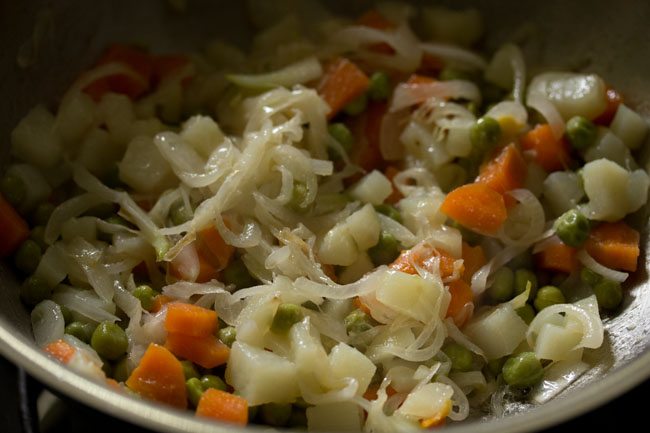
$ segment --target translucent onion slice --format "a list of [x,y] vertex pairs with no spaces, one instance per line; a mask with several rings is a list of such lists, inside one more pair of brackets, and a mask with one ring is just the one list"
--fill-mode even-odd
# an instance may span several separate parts
[[539,94],[533,94],[528,97],[526,102],[529,107],[534,109],[540,113],[545,118],[552,130],[554,137],[558,140],[563,137],[566,126],[564,120],[555,106],[550,101]]
[[239,74],[233,74],[225,76],[229,81],[241,87],[249,89],[271,89],[280,86],[287,87],[291,87],[297,84],[304,84],[317,79],[322,75],[323,71],[320,63],[316,57],[310,57],[289,65],[279,70],[264,74],[251,75]]
[[480,56],[469,50],[461,48],[455,45],[437,42],[429,42],[420,44],[422,51],[435,57],[449,61],[472,68],[482,70],[487,67],[487,62]]
[[624,282],[628,278],[629,274],[625,272],[618,271],[604,266],[599,263],[594,259],[584,250],[580,250],[577,254],[578,260],[587,268],[606,278],[620,283]]
[[397,112],[401,110],[421,103],[431,98],[435,98],[444,100],[455,99],[466,99],[480,104],[481,96],[478,87],[472,82],[461,80],[451,80],[449,81],[435,81],[428,83],[402,83],[395,88],[389,112]]

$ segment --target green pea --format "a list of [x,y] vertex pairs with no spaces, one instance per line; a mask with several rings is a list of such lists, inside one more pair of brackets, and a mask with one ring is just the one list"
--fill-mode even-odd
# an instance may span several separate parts
[[65,333],[73,336],[86,343],[90,342],[95,329],[95,325],[89,323],[85,323],[77,321],[74,321],[65,326]]
[[222,282],[227,285],[234,285],[237,290],[253,286],[257,284],[257,280],[252,277],[244,263],[241,259],[237,259],[230,262],[222,272],[221,277]]
[[499,140],[501,133],[501,129],[498,121],[490,117],[482,117],[470,128],[470,140],[474,148],[480,152],[485,152],[495,145]]
[[388,75],[384,72],[376,72],[370,76],[369,85],[367,93],[369,98],[374,101],[380,101],[388,99],[390,95],[390,79]]
[[526,291],[529,282],[530,284],[530,291],[528,299],[534,299],[537,291],[538,285],[538,280],[536,275],[531,271],[527,269],[517,269],[514,274],[514,294],[518,295]]
[[506,357],[503,357],[499,358],[488,360],[487,364],[487,368],[495,377],[501,374],[503,366],[507,358]]
[[377,212],[387,216],[397,222],[401,223],[402,221],[401,213],[393,206],[389,204],[381,204],[373,206]]
[[364,93],[347,104],[343,109],[346,114],[350,116],[357,116],[361,114],[366,110],[367,106],[367,95]]
[[112,377],[113,375],[113,368],[109,361],[105,359],[102,359],[102,369],[106,377]]
[[171,207],[169,211],[169,215],[171,222],[175,225],[180,225],[192,219],[193,213],[191,209],[188,209],[183,200],[177,200]]
[[48,202],[43,202],[38,204],[32,215],[32,223],[35,225],[46,225],[50,218],[56,206]]
[[125,354],[128,347],[128,339],[124,330],[117,325],[117,324],[105,321],[99,324],[93,333],[91,339],[91,345],[99,355],[110,360],[116,360]]
[[153,307],[156,297],[159,293],[152,288],[148,285],[140,285],[135,288],[132,294],[139,300],[141,304],[143,309],[149,310]]
[[529,269],[533,267],[533,257],[530,251],[526,250],[516,256],[508,262],[507,266],[514,270],[521,268],[527,268]]
[[599,283],[603,278],[601,275],[588,268],[583,267],[580,272],[580,278],[583,283],[591,287],[592,287]]
[[401,245],[397,239],[391,234],[385,231],[382,231],[377,244],[366,251],[368,255],[375,266],[378,266],[391,263],[400,255]]
[[219,339],[225,344],[229,347],[232,347],[232,345],[236,340],[236,328],[232,327],[233,326],[230,326],[219,329],[218,334]]
[[121,359],[116,362],[113,368],[113,378],[118,382],[124,382],[128,379],[129,375],[128,366],[128,360],[126,357],[122,357]]
[[183,371],[184,376],[186,381],[192,378],[199,378],[199,374],[196,368],[192,362],[187,360],[182,360],[184,361],[180,361]]
[[0,191],[4,197],[12,206],[16,207],[20,206],[27,196],[27,188],[22,179],[14,175],[9,174],[5,174],[0,181]]
[[371,322],[371,318],[364,312],[358,309],[355,309],[349,314],[345,317],[344,322],[348,334],[356,334],[364,332],[370,330],[373,326]]
[[259,411],[259,415],[264,423],[265,424],[275,427],[279,427],[286,426],[290,418],[292,410],[292,405],[288,403],[268,403],[261,406]]
[[198,378],[191,378],[186,381],[186,388],[188,399],[193,406],[197,407],[200,400],[203,394],[204,390],[200,381]]
[[279,305],[276,311],[271,324],[270,330],[277,334],[286,334],[294,324],[302,320],[303,314],[300,306],[289,303],[284,303]]
[[[328,126],[328,131],[331,136],[340,144],[347,153],[351,152],[354,142],[354,138],[351,132],[347,126],[343,123],[337,122],[338,123],[333,123]],[[332,149],[333,153],[331,159],[338,159],[342,156],[335,151],[337,150]]]
[[593,122],[582,116],[574,116],[566,123],[566,135],[572,147],[578,150],[584,150],[593,145],[597,137],[597,129]]
[[51,295],[52,290],[47,283],[38,277],[32,275],[25,280],[21,286],[20,295],[22,301],[28,305],[33,306],[46,299]]
[[309,209],[309,205],[304,206],[304,201],[308,193],[308,189],[305,183],[297,181],[295,181],[293,187],[292,196],[288,204],[289,207],[295,211],[301,213],[306,211]]
[[466,102],[465,106],[469,112],[470,111],[473,115],[477,116],[479,114],[479,110],[480,108],[479,106],[476,102],[472,101],[471,101],[467,103]]
[[502,267],[495,272],[492,283],[487,290],[490,297],[497,302],[504,302],[512,298],[514,289],[514,273],[509,267]]
[[41,225],[33,227],[30,233],[30,239],[34,241],[40,246],[42,251],[45,251],[48,247],[48,246],[45,242],[44,238],[45,234],[45,227]]
[[519,316],[526,324],[530,324],[534,318],[535,316],[535,311],[531,305],[527,304],[525,305],[515,310],[515,311]]
[[439,80],[443,81],[458,80],[472,81],[476,78],[471,72],[464,70],[448,66],[445,66],[441,71],[439,76]]
[[590,227],[589,219],[576,209],[571,209],[560,216],[555,222],[553,226],[558,237],[567,245],[573,247],[580,247],[587,239],[589,235]]
[[535,308],[538,312],[542,310],[547,307],[557,304],[561,304],[566,302],[565,298],[561,290],[554,286],[549,285],[543,287],[539,289],[535,298],[534,303]]
[[287,423],[288,427],[298,428],[302,427],[303,428],[307,427],[307,420],[306,413],[305,409],[297,407],[294,404],[291,414]]
[[16,252],[14,258],[14,263],[17,269],[18,269],[25,274],[32,274],[37,268],[42,256],[41,248],[35,240],[27,239],[20,246]]
[[452,370],[461,371],[466,372],[471,370],[473,366],[474,359],[473,354],[470,350],[459,344],[455,342],[450,342],[441,349],[450,358],[452,365]]
[[67,307],[62,305],[60,307],[64,320],[65,324],[73,323],[74,319],[73,314],[71,310]]
[[210,389],[217,389],[222,391],[226,391],[227,387],[224,381],[220,377],[213,375],[204,375],[200,380],[202,386],[204,391]]
[[502,370],[503,378],[508,385],[518,388],[524,388],[532,386],[540,382],[543,377],[544,373],[541,363],[536,357],[533,352],[523,352],[508,359],[503,366]]
[[619,306],[623,298],[623,292],[620,283],[604,278],[593,286],[593,290],[598,302],[598,304],[601,308],[609,310],[614,309]]

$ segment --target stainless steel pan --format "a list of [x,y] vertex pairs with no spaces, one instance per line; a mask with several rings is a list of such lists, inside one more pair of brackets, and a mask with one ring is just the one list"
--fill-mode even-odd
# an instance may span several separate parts
[[[245,44],[251,34],[243,1],[191,0],[185,14],[172,13],[165,0],[122,0],[106,1],[60,0],[56,1],[28,0],[0,0],[0,163],[7,162],[10,130],[31,106],[41,101],[53,103],[80,70],[89,64],[109,42],[122,41],[145,43],[164,50],[181,50],[196,47],[207,38],[221,35],[230,41]],[[533,2],[496,0],[472,2],[483,12],[488,26],[486,47],[490,49],[505,41],[527,42],[525,50],[530,71],[539,67],[580,68],[599,73],[624,94],[628,103],[634,106],[646,117],[650,117],[650,36],[647,27],[650,17],[650,3],[643,0],[574,2],[558,1]],[[650,376],[650,289],[647,282],[649,265],[645,253],[641,260],[641,271],[634,277],[620,314],[606,320],[607,337],[604,347],[588,356],[595,366],[561,396],[542,406],[511,405],[503,418],[477,421],[452,427],[456,432],[514,432],[538,430],[579,415],[616,397]],[[176,432],[232,432],[234,428],[195,419],[189,412],[181,412],[119,394],[81,377],[45,356],[32,342],[28,312],[19,301],[17,282],[8,267],[0,263],[0,353],[50,387],[107,413],[154,430]],[[358,11],[371,2],[330,1],[339,10],[354,8]],[[648,251],[647,209],[637,216],[644,229],[643,244]]]

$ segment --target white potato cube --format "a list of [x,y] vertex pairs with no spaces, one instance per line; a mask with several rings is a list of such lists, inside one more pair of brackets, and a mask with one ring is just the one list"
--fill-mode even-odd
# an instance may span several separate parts
[[129,141],[131,134],[131,128],[136,119],[134,110],[133,103],[127,96],[113,93],[108,93],[102,97],[99,106],[99,112],[110,134],[112,143],[124,149]]
[[295,364],[288,360],[271,352],[239,342],[235,342],[232,347],[225,375],[226,381],[234,388],[235,393],[245,398],[251,406],[272,402],[281,403],[291,403],[300,395],[297,378],[297,370]]
[[550,174],[543,182],[543,196],[550,209],[555,215],[559,215],[575,207],[584,196],[584,192],[580,184],[579,176],[575,172],[557,171]]
[[600,128],[598,136],[595,143],[584,153],[584,159],[588,162],[603,158],[613,161],[625,168],[629,167],[633,164],[635,164],[634,160],[629,149],[619,137],[606,128]]
[[367,389],[376,370],[376,366],[363,354],[356,349],[349,346],[344,343],[340,343],[330,350],[329,358],[329,362],[331,370],[332,380],[341,380],[347,378],[353,378],[357,380],[358,384],[357,395],[361,396]]
[[540,329],[535,341],[534,351],[537,357],[541,359],[556,361],[565,360],[572,355],[572,351],[581,341],[583,334],[580,330],[565,327],[550,323],[545,323]]
[[138,192],[149,193],[160,192],[176,184],[177,180],[170,166],[160,153],[151,138],[144,136],[140,136],[133,139],[129,144],[126,152],[122,160],[119,164],[119,175],[121,180]]
[[648,127],[647,123],[640,115],[623,104],[620,104],[618,108],[615,116],[611,123],[610,127],[613,133],[617,135],[625,144],[629,149],[638,149],[645,140],[647,133]]
[[593,119],[602,113],[606,106],[606,86],[602,79],[594,74],[586,74],[559,72],[549,72],[535,76],[529,85],[528,98],[534,95],[538,95],[547,99],[554,104],[564,119],[567,120],[574,116],[583,116],[589,119]]
[[482,349],[488,359],[496,359],[513,353],[513,352],[525,338],[528,327],[526,323],[520,318],[510,304],[505,303],[475,318],[465,327],[464,332],[472,342]]
[[320,261],[325,264],[330,264],[344,266],[348,266],[352,264],[357,260],[359,252],[354,239],[350,233],[346,224],[339,223],[327,232],[323,239],[318,251],[318,256]]
[[451,399],[454,393],[453,388],[446,384],[433,382],[435,383],[428,383],[409,394],[404,402],[396,412],[416,419],[431,418],[449,411],[451,404]]
[[110,135],[105,129],[95,128],[86,135],[81,143],[78,154],[75,161],[79,163],[94,175],[101,176],[109,172],[122,155],[122,148],[110,142]]
[[365,176],[350,189],[350,193],[352,197],[365,203],[380,204],[392,193],[392,184],[382,173],[376,170],[374,170]]
[[412,275],[397,271],[387,273],[385,277],[376,291],[376,297],[379,302],[402,314],[423,322],[428,322],[435,312],[435,306],[443,292],[442,287],[432,281],[424,279],[417,275]]
[[27,186],[25,198],[22,201],[18,209],[23,213],[27,213],[31,211],[41,202],[45,200],[50,196],[52,189],[41,171],[29,164],[20,163],[9,166],[6,173],[21,180],[23,184]]
[[88,95],[82,92],[76,94],[64,99],[57,112],[55,128],[58,134],[65,145],[75,145],[92,126],[95,121],[96,104]]
[[357,246],[359,251],[364,251],[377,244],[381,229],[381,225],[377,214],[372,205],[368,204],[351,215],[347,218],[345,223],[350,234],[354,240]]
[[308,425],[308,431],[339,432],[359,432],[362,430],[363,414],[359,406],[351,402],[340,402],[314,406],[307,408],[306,413]]
[[349,284],[357,281],[361,278],[367,273],[373,270],[375,267],[367,254],[364,252],[359,254],[357,260],[353,263],[345,268],[339,275],[339,282],[342,284]]
[[54,129],[55,123],[55,118],[44,106],[38,105],[31,110],[18,124],[11,133],[11,149],[13,154],[19,159],[41,168],[47,168],[56,165],[60,160],[62,156],[62,150],[60,140]]
[[182,131],[180,135],[184,142],[189,144],[202,156],[207,159],[211,155],[215,148],[222,144],[225,137],[218,125],[211,117],[198,115],[190,118],[184,123]]

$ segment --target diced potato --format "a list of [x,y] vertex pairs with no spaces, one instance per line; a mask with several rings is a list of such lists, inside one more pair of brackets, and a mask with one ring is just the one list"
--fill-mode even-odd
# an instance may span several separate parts
[[221,144],[225,137],[218,125],[211,117],[198,115],[192,117],[185,122],[181,134],[181,139],[192,146],[199,154],[205,158],[209,158],[215,148]]
[[632,172],[631,171],[628,183],[628,208],[629,212],[634,212],[640,209],[644,205],[646,204],[648,196],[648,190],[650,186],[650,179],[647,173],[643,170],[636,170]]
[[555,215],[559,215],[577,206],[577,205],[584,196],[584,192],[580,184],[579,176],[575,172],[561,171],[557,171],[550,174],[543,182],[543,196],[550,209]]
[[151,118],[149,119],[137,120],[132,123],[129,128],[129,141],[137,137],[144,136],[153,138],[157,134],[165,130],[164,126],[160,120],[156,118]]
[[330,350],[329,359],[330,367],[333,381],[346,378],[354,378],[358,381],[358,385],[357,395],[363,395],[371,381],[377,367],[363,354],[356,349],[349,346],[344,343],[340,343]]
[[376,297],[378,301],[391,308],[399,313],[423,322],[428,322],[434,313],[436,313],[434,308],[440,297],[443,293],[443,288],[430,280],[426,280],[417,275],[412,275],[400,272],[389,272],[376,290]]
[[55,123],[56,131],[65,145],[75,145],[92,126],[95,121],[95,113],[97,108],[93,100],[86,93],[79,92],[74,95],[64,99],[58,110]]
[[19,210],[23,213],[27,213],[31,211],[41,202],[45,200],[50,196],[52,189],[43,175],[41,171],[30,165],[21,163],[19,164],[13,164],[7,169],[6,173],[21,180],[23,184],[28,186],[24,200],[20,203]]
[[392,184],[382,173],[376,170],[374,170],[350,188],[350,195],[356,199],[365,203],[380,204],[392,193]]
[[528,165],[527,174],[525,184],[525,188],[529,190],[538,198],[543,192],[543,183],[547,176],[547,172],[538,164],[534,162],[529,162]]
[[151,138],[142,136],[133,139],[129,144],[126,152],[122,160],[119,164],[119,175],[121,180],[138,192],[149,193],[160,192],[175,185],[177,181],[170,166],[160,153]]
[[606,128],[600,128],[596,143],[587,150],[584,155],[585,160],[588,162],[603,158],[613,161],[625,168],[628,168],[635,164],[634,160],[629,149],[618,136],[614,134]]
[[390,333],[381,334],[373,340],[370,348],[365,354],[375,363],[386,362],[395,358],[387,349],[391,347],[403,348],[411,346],[415,341],[415,337],[411,329],[404,327]]
[[[472,147],[470,136],[470,130],[475,121],[471,119],[464,119],[456,118],[444,123],[441,127],[442,127],[441,133],[444,134],[447,153],[452,156],[457,157],[466,157],[471,153]],[[443,122],[442,119],[439,124]]]
[[363,417],[363,413],[359,406],[351,402],[340,402],[308,407],[306,412],[309,431],[337,432],[358,432],[362,430]]
[[611,123],[610,127],[613,133],[617,135],[625,144],[629,149],[638,149],[645,140],[647,133],[648,127],[647,123],[640,115],[623,104],[619,105],[619,106],[615,116]]
[[233,386],[236,393],[246,399],[249,405],[253,406],[271,402],[282,403],[291,403],[300,395],[297,378],[297,369],[294,363],[271,352],[238,341],[233,344],[226,370],[225,376],[227,383]]
[[86,168],[90,172],[98,176],[101,176],[109,172],[122,155],[122,149],[118,146],[111,143],[109,134],[105,129],[95,128],[86,135],[81,143],[76,161]]
[[595,118],[603,112],[606,106],[606,86],[602,79],[594,74],[585,74],[558,72],[549,72],[535,76],[529,86],[528,96],[537,95],[546,98],[553,103],[565,120],[578,115],[591,119]]
[[511,305],[506,303],[499,306],[483,314],[476,317],[465,327],[464,332],[472,342],[481,348],[488,359],[496,359],[513,353],[513,352],[525,338],[528,327],[526,323],[518,316]]
[[560,326],[550,323],[546,323],[540,329],[535,342],[534,351],[538,358],[548,360],[557,361],[569,359],[566,357],[571,355],[573,350],[582,339],[583,333],[576,329],[571,329],[567,327]]
[[319,259],[322,263],[343,266],[347,266],[351,265],[357,260],[359,252],[354,239],[348,229],[347,224],[343,223],[339,223],[330,230],[325,235],[319,249],[318,254]]
[[348,229],[357,246],[359,251],[364,251],[378,243],[381,225],[377,214],[372,205],[368,204],[356,212],[355,212],[347,218],[345,223]]
[[484,76],[487,81],[499,87],[504,90],[511,90],[514,82],[514,74],[511,59],[510,50],[513,48],[506,45],[495,52],[484,73]]
[[18,124],[11,133],[11,149],[13,154],[19,159],[41,168],[45,168],[52,167],[58,163],[62,156],[62,152],[60,140],[54,129],[55,123],[55,118],[44,106],[38,105],[31,110]]
[[453,388],[446,384],[433,382],[435,383],[428,383],[414,391],[410,393],[404,402],[396,412],[408,417],[412,417],[416,419],[431,418],[440,415],[446,416],[445,412],[448,412],[451,406],[451,399],[454,393]]
[[99,106],[99,111],[103,121],[106,125],[111,137],[111,143],[124,149],[127,145],[131,136],[132,124],[136,121],[133,103],[127,96],[113,93],[108,93],[102,97]]
[[456,10],[438,6],[422,8],[422,18],[424,23],[425,31],[431,39],[455,44],[467,47],[471,46],[479,40],[483,32],[483,23],[481,14],[475,8],[460,10]]
[[375,267],[371,260],[365,252],[359,254],[357,260],[353,263],[345,268],[339,275],[339,282],[342,284],[349,284],[357,281],[361,278],[367,273],[373,270]]

